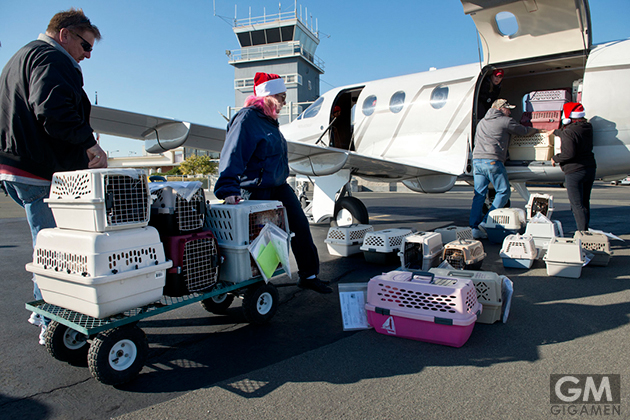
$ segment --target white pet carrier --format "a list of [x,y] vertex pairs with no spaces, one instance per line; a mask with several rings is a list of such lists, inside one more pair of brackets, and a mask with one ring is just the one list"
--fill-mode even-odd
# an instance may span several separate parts
[[246,200],[236,205],[224,204],[213,205],[208,211],[207,225],[218,241],[220,252],[223,262],[220,269],[220,280],[235,283],[239,283],[261,274],[256,263],[251,256],[248,247],[252,241],[258,237],[266,223],[274,224],[290,235],[286,210],[280,201]]
[[410,269],[427,271],[432,267],[436,267],[441,261],[444,246],[443,246],[441,234],[434,232],[417,232],[404,238],[399,254],[401,261],[401,267]]
[[527,220],[529,220],[535,216],[539,213],[546,217],[550,219],[553,213],[554,208],[553,201],[553,196],[547,194],[543,194],[535,193],[530,195],[530,197],[526,206],[527,211],[526,212]]
[[556,238],[551,239],[548,247],[548,251],[544,258],[546,264],[548,276],[552,276],[574,278],[579,278],[581,275],[581,271],[585,261],[580,239],[568,238]]
[[327,244],[328,250],[331,255],[348,257],[347,256],[361,252],[360,247],[363,243],[366,234],[375,231],[371,225],[353,224],[354,225],[344,226],[330,227],[326,238],[324,242]]
[[401,228],[397,229],[388,229],[366,233],[363,243],[360,248],[364,253],[366,261],[375,263],[386,264],[397,259],[397,254],[401,247],[404,238],[412,234],[413,230],[406,228]]
[[440,233],[444,244],[454,241],[458,239],[473,239],[472,230],[470,227],[447,226],[447,227],[435,229],[435,232]]
[[150,198],[147,181],[142,172],[134,169],[93,169],[87,170],[54,173],[52,180],[50,198],[44,200],[52,210],[57,227],[71,229],[98,232],[146,226],[149,220]]
[[147,227],[102,233],[86,232],[58,228],[40,230],[34,254],[34,261],[26,266],[27,271],[34,273],[43,298],[48,303],[98,318],[103,318],[154,302],[161,298],[165,281],[165,270],[171,267],[173,262],[165,260],[164,248],[154,227]]
[[286,211],[281,202],[277,201],[251,200],[245,200],[236,205],[226,204],[215,204],[208,211],[208,230],[212,231],[220,246],[247,246],[258,236],[266,223],[272,223],[289,233]]

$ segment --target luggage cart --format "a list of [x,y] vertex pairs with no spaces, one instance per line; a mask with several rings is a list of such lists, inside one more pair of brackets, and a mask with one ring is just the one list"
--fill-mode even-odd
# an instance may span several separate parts
[[[279,298],[277,288],[271,283],[265,283],[262,277],[258,276],[238,283],[219,282],[209,292],[192,294],[179,297],[162,296],[160,301],[105,318],[95,318],[84,314],[47,303],[42,300],[26,303],[25,308],[51,320],[45,334],[45,348],[55,359],[73,364],[85,363],[86,358],[91,375],[102,384],[117,385],[131,381],[140,373],[146,361],[149,347],[146,335],[137,325],[140,320],[198,302],[209,312],[217,314],[224,314],[238,295],[243,298],[242,306],[245,317],[251,324],[264,324],[270,321],[277,311]],[[273,276],[285,273],[280,267]]]

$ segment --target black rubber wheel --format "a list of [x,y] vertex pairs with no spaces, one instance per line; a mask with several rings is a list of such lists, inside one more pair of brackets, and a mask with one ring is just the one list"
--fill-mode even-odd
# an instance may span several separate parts
[[46,329],[44,337],[45,342],[45,346],[50,355],[56,359],[62,361],[75,365],[81,365],[85,366],[87,363],[87,357],[90,345],[87,341],[87,336],[73,329],[55,321],[51,321]]
[[275,286],[263,282],[259,282],[254,285],[249,287],[244,293],[242,306],[245,318],[249,323],[256,324],[264,324],[270,321],[277,311],[279,296],[278,292]]
[[227,293],[217,295],[201,301],[201,306],[207,311],[211,313],[218,314],[225,314],[233,302],[235,297],[233,294]]
[[136,326],[124,326],[101,332],[93,341],[88,354],[88,366],[93,377],[103,384],[112,385],[122,384],[130,381],[136,377],[142,369],[147,358],[148,352],[148,341],[144,332]]
[[330,225],[334,227],[339,226],[347,226],[353,224],[369,224],[369,215],[366,207],[360,200],[354,197],[344,197],[336,202],[332,221]]

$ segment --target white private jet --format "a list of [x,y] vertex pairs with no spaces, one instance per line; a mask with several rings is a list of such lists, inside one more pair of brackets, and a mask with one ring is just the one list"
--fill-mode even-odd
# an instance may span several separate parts
[[[484,52],[484,62],[378,80],[332,89],[320,97],[294,121],[280,127],[289,144],[289,164],[294,173],[311,177],[316,187],[310,211],[313,221],[318,223],[332,217],[332,224],[368,223],[368,211],[346,188],[352,176],[378,181],[401,181],[411,190],[427,193],[437,193],[449,191],[458,179],[472,180],[471,159],[476,123],[483,116],[477,115],[477,101],[482,80],[496,67],[505,70],[500,96],[515,104],[524,104],[524,97],[534,91],[569,89],[573,101],[581,101],[594,128],[594,151],[598,164],[597,177],[609,180],[624,178],[630,170],[630,39],[592,46],[590,16],[587,0],[461,0],[465,13],[472,17],[477,27]],[[221,151],[226,131],[193,124],[103,108],[93,107],[92,124],[94,131],[146,140],[149,152],[159,152],[181,146]],[[553,167],[547,157],[543,160],[512,161],[506,164],[512,185],[527,200],[526,181],[561,182],[564,178],[560,168]],[[334,122],[337,144],[331,137],[332,109],[338,105],[343,110]],[[518,121],[525,110],[516,108],[511,115]],[[514,25],[505,27],[504,16],[510,16]]]

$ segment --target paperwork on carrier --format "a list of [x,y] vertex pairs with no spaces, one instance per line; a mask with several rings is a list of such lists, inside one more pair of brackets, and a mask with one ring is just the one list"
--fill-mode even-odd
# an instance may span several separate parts
[[367,291],[367,283],[346,283],[338,285],[339,295],[343,324],[343,331],[366,329],[370,328],[367,319],[367,315],[365,307]]

